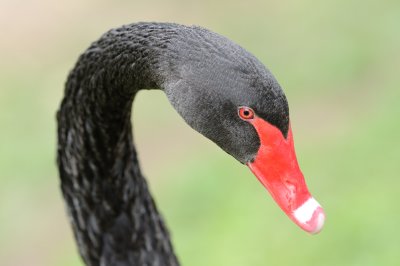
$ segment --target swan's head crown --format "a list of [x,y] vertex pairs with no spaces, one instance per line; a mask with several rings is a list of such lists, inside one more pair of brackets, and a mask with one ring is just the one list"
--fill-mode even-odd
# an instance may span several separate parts
[[251,108],[255,114],[275,126],[286,136],[289,128],[289,111],[286,98],[280,86],[270,71],[251,54],[236,44],[224,37],[204,29],[188,27],[179,37],[170,40],[169,51],[165,54],[166,62],[170,59],[169,64],[164,64],[160,68],[166,68],[163,87],[171,103],[189,125],[202,134],[213,141],[224,150],[243,163],[253,160],[260,146],[259,136],[253,126],[242,119],[238,114],[238,107],[245,106]]

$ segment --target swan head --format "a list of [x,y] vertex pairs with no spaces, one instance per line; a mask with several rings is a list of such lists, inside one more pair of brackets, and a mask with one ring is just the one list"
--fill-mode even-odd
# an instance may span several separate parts
[[294,148],[293,137],[289,119],[289,109],[287,100],[280,85],[270,71],[250,53],[222,36],[200,29],[196,41],[190,41],[190,37],[171,43],[170,47],[173,60],[168,66],[169,70],[165,71],[163,88],[170,102],[187,123],[193,128],[214,142],[225,151],[243,164],[247,165],[269,192],[280,207],[287,215],[291,219],[304,230],[311,233],[318,233],[322,228],[325,218],[324,211],[318,203],[309,192],[298,164]]

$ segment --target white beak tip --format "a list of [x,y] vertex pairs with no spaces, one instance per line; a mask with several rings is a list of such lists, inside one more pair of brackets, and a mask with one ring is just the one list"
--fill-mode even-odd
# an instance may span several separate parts
[[306,201],[299,207],[293,212],[293,217],[296,223],[304,230],[312,234],[317,234],[322,230],[325,220],[325,215],[324,211],[318,202],[313,198],[311,197]]

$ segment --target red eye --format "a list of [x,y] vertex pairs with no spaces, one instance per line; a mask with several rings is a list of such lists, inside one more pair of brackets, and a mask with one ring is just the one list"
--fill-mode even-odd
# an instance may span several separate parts
[[238,113],[240,118],[244,120],[246,120],[253,119],[254,117],[254,112],[251,108],[244,106],[240,107],[239,108]]

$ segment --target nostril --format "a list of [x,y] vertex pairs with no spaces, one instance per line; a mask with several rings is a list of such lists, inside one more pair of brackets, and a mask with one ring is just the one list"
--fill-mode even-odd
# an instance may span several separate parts
[[294,182],[288,179],[284,179],[284,181],[283,182],[287,189],[293,193],[294,195],[296,192],[296,186]]

